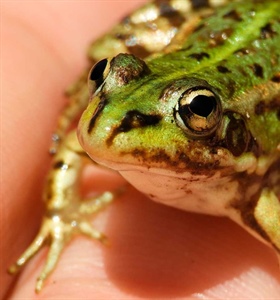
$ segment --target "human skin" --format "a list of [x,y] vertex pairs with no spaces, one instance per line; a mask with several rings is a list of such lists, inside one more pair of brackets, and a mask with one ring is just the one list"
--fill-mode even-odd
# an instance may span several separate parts
[[[2,133],[1,138],[2,154],[1,239],[1,298],[22,299],[43,298],[52,299],[135,299],[139,298],[196,299],[230,299],[280,299],[280,273],[274,252],[227,219],[188,213],[154,203],[131,187],[104,212],[95,217],[94,226],[106,234],[110,242],[109,247],[80,236],[71,241],[63,252],[57,267],[48,280],[40,294],[34,292],[35,282],[46,258],[47,248],[43,249],[26,265],[18,276],[11,276],[6,273],[7,269],[27,247],[37,232],[43,212],[43,205],[41,196],[44,178],[50,163],[48,152],[51,134],[55,126],[57,118],[66,101],[62,91],[79,76],[86,64],[85,53],[88,44],[115,23],[124,14],[142,1],[26,1],[2,1]],[[85,180],[85,190],[109,190],[126,183],[119,176],[104,169],[89,168]]]

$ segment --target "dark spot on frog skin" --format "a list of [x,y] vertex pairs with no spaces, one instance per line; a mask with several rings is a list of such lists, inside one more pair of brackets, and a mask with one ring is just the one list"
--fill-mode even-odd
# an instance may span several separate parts
[[275,97],[274,98],[267,102],[263,101],[260,101],[255,107],[255,114],[257,115],[261,115],[265,113],[267,113],[273,111],[277,111],[279,115],[280,107],[280,95],[279,95]]
[[187,51],[192,49],[194,45],[190,45],[185,48],[181,48],[186,51]]
[[104,95],[102,94],[100,94],[100,101],[93,114],[89,123],[87,132],[90,134],[92,130],[95,125],[96,120],[106,105],[107,101]]
[[131,45],[129,42],[129,38],[125,43],[130,53],[140,58],[145,58],[152,54],[152,53],[145,48],[146,47],[139,45],[141,44],[137,44]]
[[120,24],[124,26],[125,27],[130,27],[132,25],[132,21],[130,15],[128,15],[124,16],[120,21]]
[[[126,34],[120,33],[116,33],[114,36],[115,38],[119,40],[124,41],[131,36]],[[129,21],[129,18],[124,19],[127,20],[128,19]]]
[[183,16],[178,12],[172,12],[174,13],[167,15],[169,16],[165,16],[168,20],[169,24],[173,27],[178,28],[187,21],[185,17]]
[[[184,191],[186,195],[192,195],[193,193],[193,191],[192,190],[187,188],[188,185],[187,184],[185,189],[184,187]],[[201,199],[200,200],[201,202]]]
[[194,53],[189,55],[189,57],[196,59],[198,61],[200,61],[204,58],[210,58],[209,54],[205,52],[201,52],[199,53]]
[[151,115],[147,115],[140,112],[136,110],[130,110],[132,111],[128,111],[122,120],[120,125],[114,129],[109,138],[107,139],[106,144],[110,147],[114,139],[119,133],[123,132],[127,132],[135,128],[140,128],[150,126],[154,126],[159,123],[162,118],[160,115],[155,115],[157,114]]
[[46,183],[46,190],[47,192],[46,197],[48,200],[52,198],[53,196],[52,190],[53,182],[53,178],[49,178]]
[[205,23],[201,23],[197,26],[196,26],[194,30],[193,31],[193,32],[197,32],[206,27],[206,24]]
[[263,78],[264,76],[263,71],[263,67],[260,65],[256,63],[251,66],[250,67],[254,73],[255,75],[256,76],[260,78]]
[[255,114],[258,115],[262,115],[266,110],[266,103],[264,101],[260,101],[255,107]]
[[230,73],[230,70],[226,67],[219,65],[215,68],[217,68],[218,72],[223,73]]
[[167,16],[177,11],[170,5],[170,0],[155,0],[154,3],[158,8],[159,10],[159,14],[162,16]]
[[209,0],[195,0],[191,1],[191,2],[193,9],[197,9],[205,7],[210,7]]
[[267,24],[261,28],[260,33],[261,39],[269,39],[273,38],[277,33],[276,32],[272,27],[272,25],[273,24],[269,23]]
[[278,83],[280,83],[280,73],[278,73],[274,75],[271,79],[271,81]]
[[[134,55],[142,59],[143,59],[151,55],[151,52],[149,51],[143,46],[139,44],[139,40],[135,35],[131,34],[127,34],[117,33],[115,36],[116,39],[123,41],[129,52]],[[129,20],[129,18],[126,19]]]
[[186,18],[185,17],[181,15],[181,13],[172,6],[171,5],[169,0],[156,0],[155,3],[157,6],[159,10],[159,14],[161,17],[165,17],[167,19],[171,26],[178,28],[185,22],[186,22]]
[[227,19],[231,19],[238,22],[243,20],[239,14],[236,10],[231,10],[222,16],[224,17],[222,18]]
[[151,199],[156,199],[158,197],[156,195],[152,194],[148,194],[148,197]]
[[70,168],[70,166],[68,164],[61,160],[60,160],[56,162],[55,162],[53,166],[53,169],[58,169],[65,170]]

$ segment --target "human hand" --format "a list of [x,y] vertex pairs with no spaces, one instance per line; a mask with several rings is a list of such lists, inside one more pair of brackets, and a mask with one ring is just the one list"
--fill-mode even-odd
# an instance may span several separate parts
[[[125,299],[148,298],[178,298],[191,299],[209,298],[278,299],[280,294],[280,273],[274,253],[230,221],[225,219],[187,213],[154,203],[130,187],[127,193],[96,218],[95,226],[108,236],[111,246],[107,247],[83,237],[76,238],[66,248],[57,267],[46,283],[39,297],[52,298]],[[110,28],[124,13],[137,6],[138,1],[76,1],[62,2],[58,1],[16,2],[2,2],[3,12],[3,60],[2,153],[4,159],[2,165],[3,184],[2,211],[2,257],[4,262],[1,272],[2,299],[9,290],[9,296],[14,299],[33,299],[35,282],[45,260],[47,248],[42,251],[23,268],[16,283],[12,285],[16,277],[11,277],[5,273],[9,265],[14,262],[32,240],[38,228],[42,214],[41,196],[43,183],[50,159],[47,152],[57,117],[66,101],[62,91],[77,78],[86,64],[85,56],[87,45],[102,32],[102,28]],[[109,189],[124,183],[116,174],[94,168],[88,177],[88,187],[92,182],[93,188]]]

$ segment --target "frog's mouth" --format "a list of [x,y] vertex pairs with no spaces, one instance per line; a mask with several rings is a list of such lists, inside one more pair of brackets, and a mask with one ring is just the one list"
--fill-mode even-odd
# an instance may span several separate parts
[[[201,178],[209,178],[214,176],[217,174],[233,174],[237,170],[232,166],[236,166],[236,162],[228,150],[218,152],[212,160],[206,161],[198,157],[197,160],[192,160],[184,153],[180,153],[179,149],[177,149],[173,156],[163,149],[147,149],[131,148],[126,151],[118,149],[118,147],[111,146],[110,148],[103,149],[97,146],[93,147],[87,144],[82,145],[91,159],[99,164],[124,174],[128,174],[132,172],[139,174],[151,174],[176,178],[180,177],[189,180],[198,180]],[[128,141],[124,141],[125,144]]]

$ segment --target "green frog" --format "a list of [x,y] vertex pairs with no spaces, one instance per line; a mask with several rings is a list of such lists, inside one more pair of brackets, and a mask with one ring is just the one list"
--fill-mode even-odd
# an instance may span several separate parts
[[[59,118],[50,152],[53,157],[53,163],[48,175],[44,196],[46,211],[39,233],[30,246],[10,269],[13,274],[21,267],[42,247],[46,240],[50,240],[50,250],[44,267],[36,283],[36,292],[40,291],[45,281],[54,268],[65,245],[74,234],[82,234],[103,242],[107,241],[105,236],[91,226],[90,217],[117,197],[121,190],[109,191],[86,201],[80,198],[78,182],[88,156],[97,163],[117,171],[134,186],[153,200],[187,211],[228,217],[238,223],[253,235],[280,253],[280,34],[280,3],[276,1],[215,1],[163,0],[148,3],[125,18],[108,33],[93,43],[89,50],[90,67],[67,92],[71,101]],[[73,122],[83,111],[77,131],[70,129]]]

